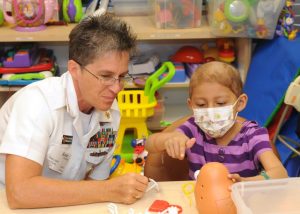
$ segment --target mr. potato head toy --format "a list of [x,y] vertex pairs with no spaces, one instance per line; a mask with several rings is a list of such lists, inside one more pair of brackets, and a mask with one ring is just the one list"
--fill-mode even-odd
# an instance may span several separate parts
[[195,197],[197,208],[199,214],[236,214],[236,208],[231,198],[230,186],[234,183],[232,180],[228,178],[229,171],[223,164],[216,162],[211,162],[204,165],[199,172],[198,176],[196,176]]

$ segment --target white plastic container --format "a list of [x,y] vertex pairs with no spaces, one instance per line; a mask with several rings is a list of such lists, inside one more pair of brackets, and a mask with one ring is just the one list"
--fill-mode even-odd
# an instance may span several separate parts
[[247,182],[242,182],[236,183],[232,185],[232,199],[236,206],[238,214],[300,214],[300,178],[287,178],[285,179],[279,179],[259,181]]

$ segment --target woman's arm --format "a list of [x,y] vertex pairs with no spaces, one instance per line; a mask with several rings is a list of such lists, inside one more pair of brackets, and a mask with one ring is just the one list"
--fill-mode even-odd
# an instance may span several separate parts
[[148,180],[147,177],[134,173],[127,174],[112,179],[101,181],[90,180],[74,181],[54,179],[41,176],[42,172],[42,166],[34,161],[15,155],[6,155],[6,191],[8,203],[12,209],[21,208],[30,208],[51,207],[64,206],[93,203],[98,202],[113,202],[129,204],[133,203],[143,196],[148,184]]

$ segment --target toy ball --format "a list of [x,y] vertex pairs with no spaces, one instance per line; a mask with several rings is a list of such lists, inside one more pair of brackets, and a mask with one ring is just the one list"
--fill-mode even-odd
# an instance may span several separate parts
[[172,57],[171,55],[171,60],[174,62],[191,63],[202,63],[204,62],[204,58],[203,54],[198,48],[191,46],[184,46],[178,50]]
[[227,169],[223,164],[216,162],[211,162],[204,165],[201,169],[196,179],[195,192],[195,196],[197,208],[199,214],[207,213],[214,214],[236,214],[236,208],[231,198],[231,193],[229,188],[234,182],[227,177],[229,173]]

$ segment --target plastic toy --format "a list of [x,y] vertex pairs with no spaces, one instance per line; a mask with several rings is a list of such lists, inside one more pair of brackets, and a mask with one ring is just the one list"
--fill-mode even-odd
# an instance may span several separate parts
[[134,149],[133,156],[133,162],[139,165],[140,166],[144,166],[145,161],[148,154],[148,153],[145,149],[146,138],[141,138],[143,139],[136,139],[132,140],[131,146],[132,145]]
[[[50,50],[44,49],[40,49],[36,52],[38,53],[33,53],[34,57],[35,55],[38,62],[35,64],[29,67],[10,67],[8,68],[4,67],[0,67],[0,74],[4,74],[13,73],[13,74],[20,73],[25,73],[36,72],[47,71],[51,70],[54,66],[54,61],[53,52]],[[6,58],[7,64],[5,65],[9,65],[14,66],[18,61],[18,65],[22,64],[20,60],[25,59],[27,60],[26,65],[30,64],[32,56],[29,56],[27,51],[26,53],[20,55],[20,58],[17,60],[8,60],[8,62]],[[11,51],[11,55],[10,53],[8,57],[13,56],[14,51]],[[5,61],[2,63],[5,64]]]
[[13,74],[3,74],[1,78],[4,80],[39,80],[54,76],[53,75],[53,73],[49,71],[42,71],[44,72],[31,73]]
[[0,8],[0,26],[3,25],[4,21],[4,17],[3,12]]
[[5,55],[6,58],[3,61],[3,67],[11,68],[28,67],[32,66],[32,65],[36,59],[38,54],[38,50],[37,45],[29,44],[28,45],[24,45],[18,48],[18,47],[7,51]]
[[209,12],[208,16],[211,29],[213,34],[220,36],[260,38],[269,39],[273,38],[277,20],[279,16],[280,12],[283,7],[285,0],[212,0],[208,2]]
[[216,214],[236,214],[236,208],[231,198],[231,193],[229,188],[234,182],[227,177],[229,173],[227,169],[223,164],[216,162],[211,162],[206,164],[201,168],[199,173],[197,177],[196,176],[195,196],[197,208],[199,214],[205,213]]
[[145,61],[144,59],[140,58],[136,58],[130,61],[129,65],[128,66],[129,73],[130,75],[145,74],[145,73],[149,74],[153,72],[154,72],[160,61],[158,56],[156,55],[154,55]]
[[173,62],[194,63],[203,63],[204,61],[203,53],[198,48],[191,46],[184,46],[180,48],[174,55],[170,57]]
[[233,48],[233,43],[231,40],[221,39],[220,39],[217,41],[218,45],[218,60],[222,61],[223,62],[230,63],[234,61],[235,59],[235,52]]
[[285,103],[292,106],[299,112],[300,112],[300,76],[298,76],[289,86],[286,92],[284,100]]
[[74,23],[74,22],[78,23],[82,18],[83,16],[82,5],[81,0],[63,0],[62,10],[63,12],[63,17],[66,22],[70,23],[70,22]]
[[178,213],[182,213],[182,207],[178,205],[172,205],[168,202],[164,200],[155,200],[151,205],[148,210],[149,212],[164,213],[170,213],[174,214]]
[[110,178],[116,177],[127,173],[130,172],[137,173],[141,173],[143,172],[143,168],[139,165],[135,163],[128,163],[123,159],[122,159],[120,155],[114,155],[112,165],[110,172]]
[[16,24],[15,30],[20,31],[37,31],[45,29],[46,27],[44,24],[49,21],[52,17],[55,9],[56,4],[55,0],[46,0],[48,1],[40,0],[12,0],[11,4],[12,6],[11,10],[12,12],[12,17],[7,13],[8,9],[6,6],[7,4],[7,0],[3,0],[3,7],[4,17],[6,21],[12,24]]
[[[155,92],[166,83],[174,76],[175,70],[174,65],[170,62],[164,62],[160,68],[155,72],[147,79],[144,91],[140,90],[124,90],[119,93],[117,98],[121,114],[121,118],[120,125],[116,142],[117,146],[114,154],[120,154],[122,151],[122,145],[125,133],[130,129],[134,131],[135,138],[140,139],[148,136],[148,131],[146,121],[146,119],[154,114],[154,108],[157,104],[155,96]],[[167,70],[169,71],[167,76],[162,79],[158,78]]]
[[249,16],[250,4],[248,0],[226,0],[225,3],[224,9],[225,15],[229,21],[236,22],[241,22],[245,21],[248,17]]
[[93,15],[98,16],[103,14],[106,13],[109,1],[110,0],[103,0],[99,1],[99,7],[93,14]]
[[184,28],[199,27],[201,24],[202,1],[198,0],[193,1],[189,0],[153,0],[154,15],[156,27],[159,28]]

